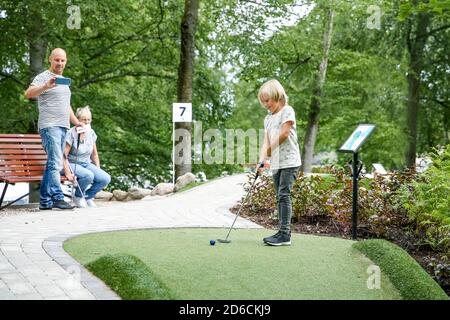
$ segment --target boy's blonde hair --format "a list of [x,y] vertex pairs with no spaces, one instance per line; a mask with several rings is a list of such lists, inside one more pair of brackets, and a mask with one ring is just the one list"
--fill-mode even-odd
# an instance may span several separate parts
[[273,79],[264,83],[261,87],[258,94],[258,98],[261,105],[264,106],[263,102],[262,101],[262,96],[264,96],[277,102],[281,101],[284,102],[284,106],[288,104],[288,97],[283,87],[280,83],[280,82],[274,79]]
[[92,117],[92,115],[89,105],[84,106],[86,107],[78,108],[76,111],[76,117],[79,118],[83,115],[88,114]]

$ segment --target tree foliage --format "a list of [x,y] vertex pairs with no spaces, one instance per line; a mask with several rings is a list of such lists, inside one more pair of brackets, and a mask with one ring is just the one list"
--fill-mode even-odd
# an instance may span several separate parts
[[[352,1],[336,0],[332,2],[280,0],[256,1],[200,0],[198,23],[196,34],[193,85],[194,120],[202,122],[203,132],[211,128],[226,129],[261,129],[265,112],[257,100],[258,87],[266,80],[276,77],[284,85],[296,113],[299,141],[303,144],[316,72],[321,56],[325,16],[321,6],[331,4],[335,12],[334,31],[329,57],[327,77],[323,90],[319,131],[315,148],[316,152],[337,150],[359,123],[374,123],[378,127],[361,152],[364,163],[379,162],[389,169],[403,168],[406,148],[406,121],[407,75],[409,71],[406,37],[408,25],[418,12],[427,12],[431,17],[422,68],[418,122],[417,150],[420,154],[449,141],[449,53],[448,1]],[[99,135],[98,145],[102,164],[113,177],[111,188],[135,185],[150,186],[171,178],[172,134],[171,107],[177,98],[177,72],[180,56],[180,27],[184,5],[183,0],[126,0],[118,2],[102,0],[92,2],[44,0],[0,0],[0,30],[2,37],[0,48],[0,94],[2,113],[0,132],[37,132],[37,108],[35,102],[26,100],[22,95],[36,72],[33,66],[40,57],[33,48],[43,48],[42,69],[48,69],[46,58],[52,48],[63,47],[68,52],[68,63],[64,74],[72,79],[72,108],[90,105],[93,112],[93,127]],[[193,164],[193,172],[203,171],[210,177],[240,169],[239,165],[203,164]],[[68,27],[69,5],[80,7],[81,21],[79,29]],[[368,8],[376,4],[382,13],[379,28],[368,28],[368,20],[374,15]],[[338,155],[341,164],[348,160],[345,155]],[[203,141],[203,152],[210,142]]]

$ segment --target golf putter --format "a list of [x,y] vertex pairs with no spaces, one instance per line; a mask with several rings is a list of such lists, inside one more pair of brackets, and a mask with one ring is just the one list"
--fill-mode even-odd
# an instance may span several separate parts
[[[78,189],[80,192],[84,200],[86,201],[86,200],[85,196],[78,183],[76,176],[76,172],[78,157],[78,152],[80,141],[80,133],[82,132],[78,132],[77,137],[77,147],[76,149],[75,162],[74,168],[73,172],[72,169],[69,163],[69,169],[74,176],[74,183],[73,181],[74,186],[78,187]],[[72,206],[74,203],[74,187],[72,187],[72,202],[71,200]]]
[[258,169],[263,167],[264,166],[264,162],[263,162],[259,164],[256,171],[255,179],[252,184],[244,200],[241,205],[235,218],[231,226],[225,239],[217,239],[218,242],[223,243],[230,243],[231,241],[232,240],[228,240],[228,238],[233,227],[237,219],[240,215],[240,213],[250,194],[258,178],[259,174]]

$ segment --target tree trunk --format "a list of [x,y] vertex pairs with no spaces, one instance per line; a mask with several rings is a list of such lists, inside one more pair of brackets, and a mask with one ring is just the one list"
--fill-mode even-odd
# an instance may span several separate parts
[[319,127],[320,111],[321,97],[323,93],[323,88],[325,81],[327,69],[329,51],[331,45],[334,13],[332,9],[328,7],[327,12],[327,17],[325,21],[324,41],[322,61],[319,66],[315,86],[311,100],[307,129],[305,137],[304,146],[302,154],[302,171],[307,173],[311,172],[315,144]]
[[45,27],[41,14],[38,10],[34,10],[31,14],[31,29],[28,36],[29,50],[30,63],[29,70],[29,84],[35,76],[44,70],[44,65],[46,57],[46,52],[48,44],[45,32],[44,33]]
[[428,13],[417,13],[417,25],[415,31],[411,32],[407,35],[408,39],[409,65],[409,71],[407,76],[408,88],[407,111],[407,146],[405,162],[406,166],[414,170],[417,150],[417,123],[420,104],[420,90],[421,81],[420,77],[423,66],[423,60],[424,48],[428,37],[427,32],[427,28],[430,22],[430,18]]
[[[45,62],[48,43],[45,31],[45,27],[42,15],[39,9],[35,9],[30,11],[30,21],[31,21],[28,39],[30,63],[28,73],[28,84],[30,84],[36,75],[43,71]],[[40,200],[39,183],[29,183],[29,194],[28,203],[39,203]],[[28,128],[29,133],[36,133],[38,130],[37,125],[37,121],[33,119],[29,119]]]
[[[195,36],[197,25],[199,4],[197,0],[185,0],[185,8],[183,18],[181,24],[181,36],[180,63],[178,72],[177,95],[178,102],[192,103],[193,69],[195,41]],[[191,152],[191,123],[187,122],[175,122],[176,136],[175,144],[177,152],[175,154],[175,179],[184,174],[192,171]],[[179,146],[180,142],[183,146]]]

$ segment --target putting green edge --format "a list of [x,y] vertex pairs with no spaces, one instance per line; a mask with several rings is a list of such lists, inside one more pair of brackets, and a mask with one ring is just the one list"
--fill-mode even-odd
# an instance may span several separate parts
[[379,266],[382,272],[388,276],[391,282],[397,289],[400,293],[403,299],[408,300],[448,300],[449,298],[443,290],[428,274],[408,253],[398,246],[388,241],[381,239],[373,239],[356,242],[352,246],[366,256],[378,266]]
[[138,258],[134,256],[126,254],[112,254],[102,256],[86,265],[87,269],[93,273],[118,294],[122,299],[129,300],[139,300],[143,299],[160,300],[170,300],[175,299],[174,295],[167,287],[155,274],[151,269]]

